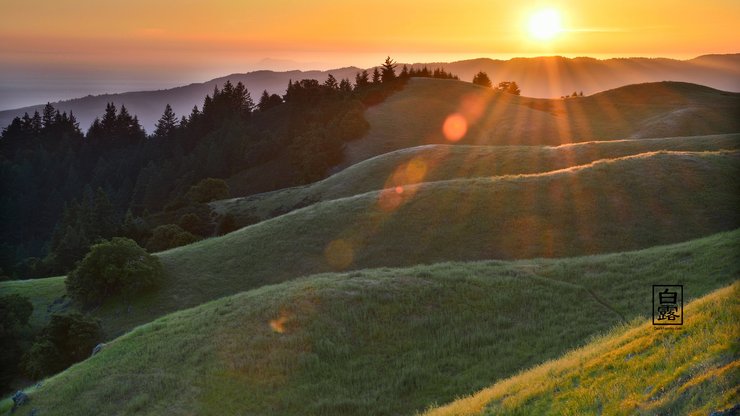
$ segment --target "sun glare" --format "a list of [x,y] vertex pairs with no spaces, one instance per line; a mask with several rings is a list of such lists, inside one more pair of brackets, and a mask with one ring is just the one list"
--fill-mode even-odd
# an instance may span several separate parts
[[528,29],[531,36],[539,40],[550,40],[557,36],[562,30],[560,15],[555,9],[543,9],[534,13],[529,20]]

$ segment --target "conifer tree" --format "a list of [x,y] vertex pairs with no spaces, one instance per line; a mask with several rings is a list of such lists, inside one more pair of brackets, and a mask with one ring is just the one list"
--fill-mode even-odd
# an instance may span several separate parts
[[370,84],[369,83],[369,75],[366,69],[361,72],[358,72],[355,77],[355,88],[361,88],[365,87]]
[[482,71],[480,71],[474,76],[472,81],[473,83],[474,84],[490,88],[492,87],[492,83],[490,79],[486,73]]
[[394,82],[396,78],[395,69],[397,65],[388,55],[382,66],[381,73],[382,83],[389,83]]
[[335,77],[331,74],[329,74],[326,81],[324,83],[325,86],[333,90],[338,90],[339,86],[337,81]]
[[176,116],[170,105],[171,104],[166,104],[164,112],[162,116],[158,121],[155,126],[154,136],[158,138],[167,138],[171,137],[175,130],[178,126],[178,121]]
[[381,81],[381,74],[377,67],[375,67],[373,72],[372,79],[372,83],[375,84],[379,84]]

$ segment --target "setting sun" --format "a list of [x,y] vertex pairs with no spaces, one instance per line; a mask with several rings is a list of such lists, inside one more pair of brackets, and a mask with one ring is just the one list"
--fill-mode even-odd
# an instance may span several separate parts
[[555,9],[544,9],[538,11],[529,18],[528,28],[529,34],[533,37],[539,40],[550,40],[557,36],[562,30],[560,15]]

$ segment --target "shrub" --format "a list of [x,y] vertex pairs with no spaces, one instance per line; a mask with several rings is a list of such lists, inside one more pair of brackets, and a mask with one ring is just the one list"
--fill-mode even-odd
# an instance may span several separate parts
[[146,247],[149,252],[157,252],[180,246],[189,244],[198,240],[196,236],[191,233],[184,230],[179,226],[175,224],[168,224],[164,225],[160,225],[153,230],[151,238],[147,242]]
[[155,286],[159,283],[163,275],[161,264],[157,258],[149,254],[135,242],[127,238],[116,237],[111,240],[94,245],[75,270],[70,273],[66,281],[67,290],[71,297],[87,305],[101,302],[112,296],[120,294],[127,296]]
[[15,294],[0,297],[0,393],[6,392],[12,380],[18,372],[18,364],[21,360],[21,344],[23,336],[23,329],[28,323],[33,307],[28,298]]
[[480,71],[474,76],[472,81],[473,83],[474,84],[490,88],[492,88],[492,83],[486,72]]
[[102,340],[102,333],[99,322],[77,313],[66,315],[52,315],[51,320],[31,347],[26,356],[25,363],[26,370],[29,375],[36,378],[51,374],[57,373],[75,363],[83,360],[91,355],[92,349]]
[[208,223],[200,218],[197,214],[192,213],[189,213],[182,215],[178,222],[181,228],[186,231],[194,235],[198,235],[202,236],[210,233],[211,227]]
[[236,230],[239,228],[237,225],[233,215],[229,214],[224,214],[219,218],[216,231],[216,234],[220,236],[227,234]]
[[228,185],[223,179],[207,178],[202,180],[195,185],[193,185],[187,193],[188,198],[195,202],[201,203],[205,203],[217,200],[230,198],[230,191]]

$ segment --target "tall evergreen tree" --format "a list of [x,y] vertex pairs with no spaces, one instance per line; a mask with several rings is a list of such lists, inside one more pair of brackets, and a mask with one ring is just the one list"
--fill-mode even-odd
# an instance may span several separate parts
[[166,104],[164,112],[162,116],[158,121],[155,126],[154,136],[158,138],[169,138],[173,135],[175,131],[178,126],[178,120],[170,104]]
[[338,90],[339,86],[337,81],[335,77],[331,74],[328,74],[327,80],[324,83],[325,86],[333,90]]
[[283,100],[279,95],[275,94],[270,95],[265,89],[261,96],[259,104],[257,106],[258,110],[263,112],[269,109],[277,106],[282,104]]
[[346,95],[352,93],[352,86],[349,80],[347,79],[342,79],[339,84],[339,91]]
[[395,62],[388,56],[385,60],[382,66],[381,73],[382,83],[390,83],[396,80],[395,68],[397,66]]
[[363,88],[369,85],[369,75],[366,69],[361,72],[358,72],[355,77],[355,88]]
[[378,68],[376,67],[373,72],[372,77],[372,83],[375,84],[379,84],[381,81],[381,74]]
[[486,73],[482,71],[480,71],[474,76],[472,81],[473,83],[474,84],[490,88],[492,87],[492,83],[490,79]]
[[53,106],[53,105],[47,102],[48,103],[44,106],[42,120],[42,126],[45,130],[49,129],[54,125],[55,117],[58,113]]
[[399,74],[399,78],[404,79],[410,78],[409,77],[409,70],[407,66],[408,65],[403,65],[401,73]]

